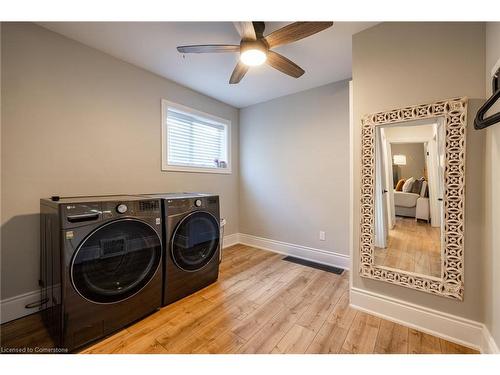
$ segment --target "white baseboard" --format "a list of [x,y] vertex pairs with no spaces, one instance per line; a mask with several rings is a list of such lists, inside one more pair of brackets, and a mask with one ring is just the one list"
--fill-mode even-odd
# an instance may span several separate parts
[[239,243],[239,233],[235,233],[233,234],[227,235],[223,237],[223,242],[222,247],[223,249],[237,244]]
[[485,325],[483,328],[483,340],[481,353],[491,354],[500,354],[500,350],[494,339],[489,331]]
[[0,323],[5,323],[12,320],[20,318],[24,316],[32,314],[40,310],[39,306],[29,309],[25,307],[27,304],[40,301],[40,290],[36,290],[26,293],[2,300],[1,299],[0,306],[1,306]]
[[347,255],[337,253],[299,245],[287,243],[251,235],[239,233],[239,243],[246,245],[255,247],[281,254],[288,255],[298,258],[337,267],[348,270],[350,265],[350,257]]
[[350,303],[353,308],[382,318],[447,340],[462,345],[478,350],[483,353],[498,353],[498,349],[494,341],[485,325],[481,323],[413,304],[400,300],[356,288],[351,288],[351,298]]

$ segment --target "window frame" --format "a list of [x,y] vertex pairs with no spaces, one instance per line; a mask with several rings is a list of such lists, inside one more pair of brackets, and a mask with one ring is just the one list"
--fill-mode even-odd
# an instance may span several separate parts
[[[226,174],[232,174],[231,135],[231,121],[202,111],[164,99],[161,99],[161,167],[162,171],[175,172],[205,173]],[[170,165],[168,162],[168,124],[167,119],[168,107],[196,117],[204,118],[204,119],[215,122],[224,126],[226,131],[227,164],[227,168],[220,168],[200,167],[177,165]]]

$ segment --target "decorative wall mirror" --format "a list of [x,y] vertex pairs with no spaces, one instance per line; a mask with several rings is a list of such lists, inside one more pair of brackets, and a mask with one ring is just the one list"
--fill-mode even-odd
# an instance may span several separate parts
[[462,300],[464,285],[464,258],[465,154],[467,98],[456,98],[423,105],[418,105],[365,116],[362,121],[362,171],[361,194],[360,267],[360,276],[391,283],[434,294]]

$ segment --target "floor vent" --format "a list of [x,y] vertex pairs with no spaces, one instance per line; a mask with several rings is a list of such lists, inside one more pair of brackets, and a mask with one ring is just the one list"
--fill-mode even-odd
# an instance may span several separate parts
[[302,259],[290,256],[286,256],[288,257],[283,258],[283,260],[306,266],[313,268],[340,275],[344,270],[340,268],[332,266],[322,264]]

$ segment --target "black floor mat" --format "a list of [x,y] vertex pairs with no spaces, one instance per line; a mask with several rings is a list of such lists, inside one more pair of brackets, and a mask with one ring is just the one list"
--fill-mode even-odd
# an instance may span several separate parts
[[310,267],[313,268],[329,272],[340,275],[344,270],[340,268],[322,264],[310,261],[297,258],[290,256],[286,256],[288,257],[283,258],[283,260]]

